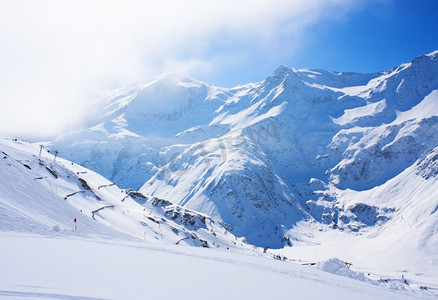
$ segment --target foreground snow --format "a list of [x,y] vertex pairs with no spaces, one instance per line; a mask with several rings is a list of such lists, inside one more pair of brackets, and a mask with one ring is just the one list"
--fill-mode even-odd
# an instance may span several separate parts
[[304,266],[291,262],[276,261],[256,252],[251,255],[245,255],[224,251],[191,247],[159,245],[142,242],[131,242],[109,239],[90,239],[61,236],[53,237],[1,232],[0,237],[0,263],[2,270],[0,274],[0,299],[170,299],[291,299],[319,299],[328,297],[339,299],[404,299],[433,298],[433,293],[429,290],[396,290],[324,272],[312,266]]

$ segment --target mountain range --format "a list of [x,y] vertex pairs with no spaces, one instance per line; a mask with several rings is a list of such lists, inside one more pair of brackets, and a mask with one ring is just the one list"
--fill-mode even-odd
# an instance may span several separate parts
[[[413,166],[423,169],[413,174],[422,178],[431,186],[409,200],[414,202],[436,192],[434,187],[436,172],[432,163],[438,148],[438,72],[437,51],[416,58],[389,71],[369,74],[350,73],[280,67],[264,81],[231,88],[218,87],[182,76],[167,73],[148,83],[115,90],[105,93],[91,105],[90,110],[96,113],[86,128],[64,135],[49,143],[50,149],[59,151],[62,156],[99,173],[122,188],[135,190],[147,197],[156,197],[210,216],[236,235],[257,246],[275,248],[293,245],[293,229],[302,222],[319,224],[324,227],[360,233],[371,227],[382,226],[395,219],[402,209],[391,200],[378,195],[371,204],[367,201],[358,202],[359,195],[369,192],[375,194],[375,190],[397,178]],[[436,200],[426,204],[432,212],[438,204]]]

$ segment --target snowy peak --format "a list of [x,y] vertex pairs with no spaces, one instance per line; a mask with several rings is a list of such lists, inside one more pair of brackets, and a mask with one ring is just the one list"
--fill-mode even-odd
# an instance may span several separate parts
[[192,106],[197,104],[195,101],[206,97],[206,86],[189,78],[178,77],[173,74],[165,74],[156,80],[141,87],[136,94],[126,106],[126,114],[128,118],[142,117],[147,118],[157,117],[172,120],[179,118],[186,111]]
[[405,64],[393,70],[387,74],[376,80],[377,85],[375,86],[370,95],[370,99],[385,98],[394,109],[402,111],[406,111],[414,106],[432,91],[438,89],[438,63],[436,59],[436,52],[426,55],[416,57],[410,64]]
[[[115,90],[105,94],[93,104],[91,110],[96,111],[102,111],[98,118],[107,134],[117,138],[122,138],[126,136],[155,136],[169,138],[173,138],[179,133],[207,122],[206,116],[210,117],[224,102],[228,97],[228,89],[215,87],[190,78],[167,73],[153,81],[142,85]],[[62,139],[69,139],[72,137],[64,137]]]

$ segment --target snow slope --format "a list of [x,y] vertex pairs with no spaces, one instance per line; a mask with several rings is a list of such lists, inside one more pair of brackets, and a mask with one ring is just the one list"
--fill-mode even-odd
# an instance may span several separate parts
[[2,181],[0,188],[0,230],[7,231],[44,234],[49,236],[56,235],[94,236],[132,240],[139,239],[154,243],[174,244],[210,247],[234,248],[238,247],[250,249],[219,224],[207,216],[153,197],[148,198],[131,190],[121,190],[115,185],[96,173],[47,152],[34,145],[18,140],[2,138],[0,144],[2,158],[0,162],[0,177]]
[[[275,253],[306,261],[325,260],[335,257],[350,262],[360,270],[367,273],[377,274],[377,279],[385,275],[388,278],[400,278],[403,273],[406,278],[422,282],[426,282],[433,285],[437,283],[438,273],[438,253],[438,198],[436,194],[438,190],[438,170],[437,166],[438,146],[424,155],[411,166],[395,177],[384,184],[366,191],[343,190],[332,187],[332,193],[336,193],[338,201],[332,203],[333,207],[330,216],[338,229],[333,231],[333,225],[322,225],[316,222],[308,223],[303,222],[290,231],[289,237],[293,242],[293,246],[273,251]],[[308,202],[309,208],[314,209],[319,204]]]

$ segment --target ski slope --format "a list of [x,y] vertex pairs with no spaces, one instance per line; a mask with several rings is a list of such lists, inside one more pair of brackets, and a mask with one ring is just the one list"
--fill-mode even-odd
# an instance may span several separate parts
[[94,236],[128,239],[140,239],[153,243],[176,244],[207,247],[242,248],[253,248],[229,232],[222,226],[206,215],[172,204],[165,200],[152,197],[146,197],[139,193],[131,190],[121,190],[113,183],[94,172],[42,150],[37,146],[24,141],[0,138],[0,149],[2,156],[0,163],[0,177],[2,181],[0,188],[0,226],[2,230],[53,235],[73,235],[85,237]]

